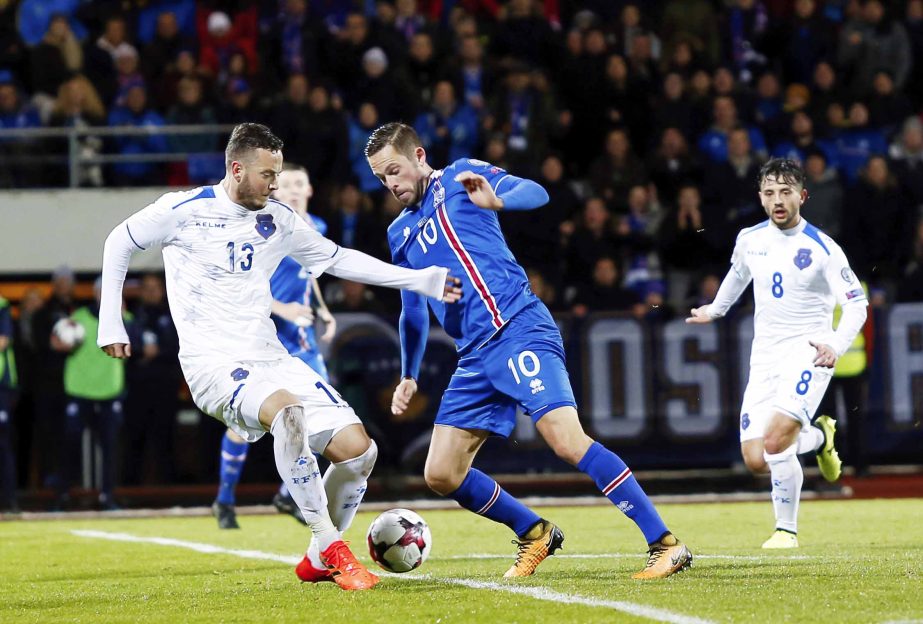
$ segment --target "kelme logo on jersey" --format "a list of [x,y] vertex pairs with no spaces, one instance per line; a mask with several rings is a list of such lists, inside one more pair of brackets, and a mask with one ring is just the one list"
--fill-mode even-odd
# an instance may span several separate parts
[[803,249],[799,249],[794,259],[794,264],[799,270],[803,270],[808,267],[812,264],[811,250],[802,248]]
[[256,220],[257,222],[255,228],[259,235],[265,239],[268,239],[276,230],[276,226],[273,222],[273,216],[270,214],[261,214],[256,216]]

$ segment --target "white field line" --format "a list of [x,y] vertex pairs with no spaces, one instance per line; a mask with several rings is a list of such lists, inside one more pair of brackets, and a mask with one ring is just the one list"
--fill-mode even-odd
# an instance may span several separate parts
[[[486,590],[526,596],[534,599],[559,603],[611,609],[634,616],[671,624],[714,624],[709,620],[685,615],[668,610],[625,601],[604,600],[573,594],[567,594],[541,587],[522,587],[491,582],[486,582],[452,578],[434,577],[427,575],[391,575],[386,576],[418,581],[432,581],[475,589]],[[261,551],[228,549],[214,545],[160,537],[145,537],[122,533],[88,530],[72,530],[71,533],[79,537],[103,539],[126,542],[146,543],[190,549],[200,553],[232,555],[243,558],[275,561],[295,566],[301,557],[286,556]]]

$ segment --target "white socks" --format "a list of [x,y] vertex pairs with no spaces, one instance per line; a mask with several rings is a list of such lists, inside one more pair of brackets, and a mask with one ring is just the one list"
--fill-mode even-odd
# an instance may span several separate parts
[[311,529],[320,549],[324,550],[334,542],[340,539],[340,535],[331,520],[327,508],[327,500],[317,463],[309,447],[304,412],[302,405],[290,405],[277,412],[270,429],[274,439],[274,454],[278,472]]
[[799,445],[794,444],[783,452],[775,454],[764,453],[764,458],[769,466],[772,485],[771,495],[776,519],[776,528],[785,530],[797,534],[797,515],[803,481],[803,473],[801,465],[797,458],[796,453]]
[[825,437],[823,432],[819,427],[811,426],[806,429],[801,431],[797,439],[797,454],[816,452],[824,443]]
[[[337,463],[331,463],[324,475],[323,482],[328,501],[327,507],[331,520],[340,533],[345,532],[353,520],[366,490],[367,479],[374,466],[378,452],[376,443],[372,440],[369,448],[360,456]],[[317,539],[312,539],[307,552],[309,559],[314,567],[323,569],[319,554],[322,549]]]

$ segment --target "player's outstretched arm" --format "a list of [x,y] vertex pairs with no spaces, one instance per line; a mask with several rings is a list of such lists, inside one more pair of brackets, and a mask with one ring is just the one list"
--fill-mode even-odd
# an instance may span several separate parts
[[547,203],[549,199],[547,192],[542,186],[531,180],[509,175],[504,176],[498,183],[495,190],[485,177],[471,171],[463,171],[456,176],[455,180],[463,185],[471,202],[482,208],[498,211],[503,210],[528,210],[537,208]]
[[459,279],[448,275],[448,269],[434,266],[418,270],[391,265],[359,251],[340,247],[326,271],[340,278],[362,283],[401,289],[408,289],[423,295],[448,303],[455,303],[461,298],[461,283]]

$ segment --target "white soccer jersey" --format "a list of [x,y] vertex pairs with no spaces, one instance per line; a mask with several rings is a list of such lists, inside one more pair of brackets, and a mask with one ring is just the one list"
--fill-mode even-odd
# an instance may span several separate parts
[[388,286],[409,288],[440,299],[448,271],[436,268],[435,272],[417,271],[391,266],[349,249],[342,248],[320,234],[284,204],[272,199],[260,211],[251,211],[231,201],[221,183],[188,191],[167,193],[117,226],[107,241],[104,256],[103,288],[98,345],[128,342],[119,313],[122,284],[132,249],[146,249],[154,245],[162,245],[169,303],[180,341],[180,359],[185,371],[204,361],[270,361],[288,357],[270,318],[271,305],[270,278],[284,256],[292,256],[317,276],[329,268],[330,272],[347,279]]
[[[867,306],[864,290],[850,267],[843,251],[832,239],[802,218],[799,225],[783,231],[768,221],[739,232],[731,262],[732,266],[707,314],[713,317],[722,317],[752,280],[755,302],[754,337],[751,355],[751,367],[779,360],[788,350],[800,347],[809,340],[830,345],[839,354],[844,353],[861,327],[851,328],[841,326],[842,332],[832,330],[832,313],[836,302],[844,307],[844,319],[848,306]],[[864,309],[861,316],[864,323]]]

